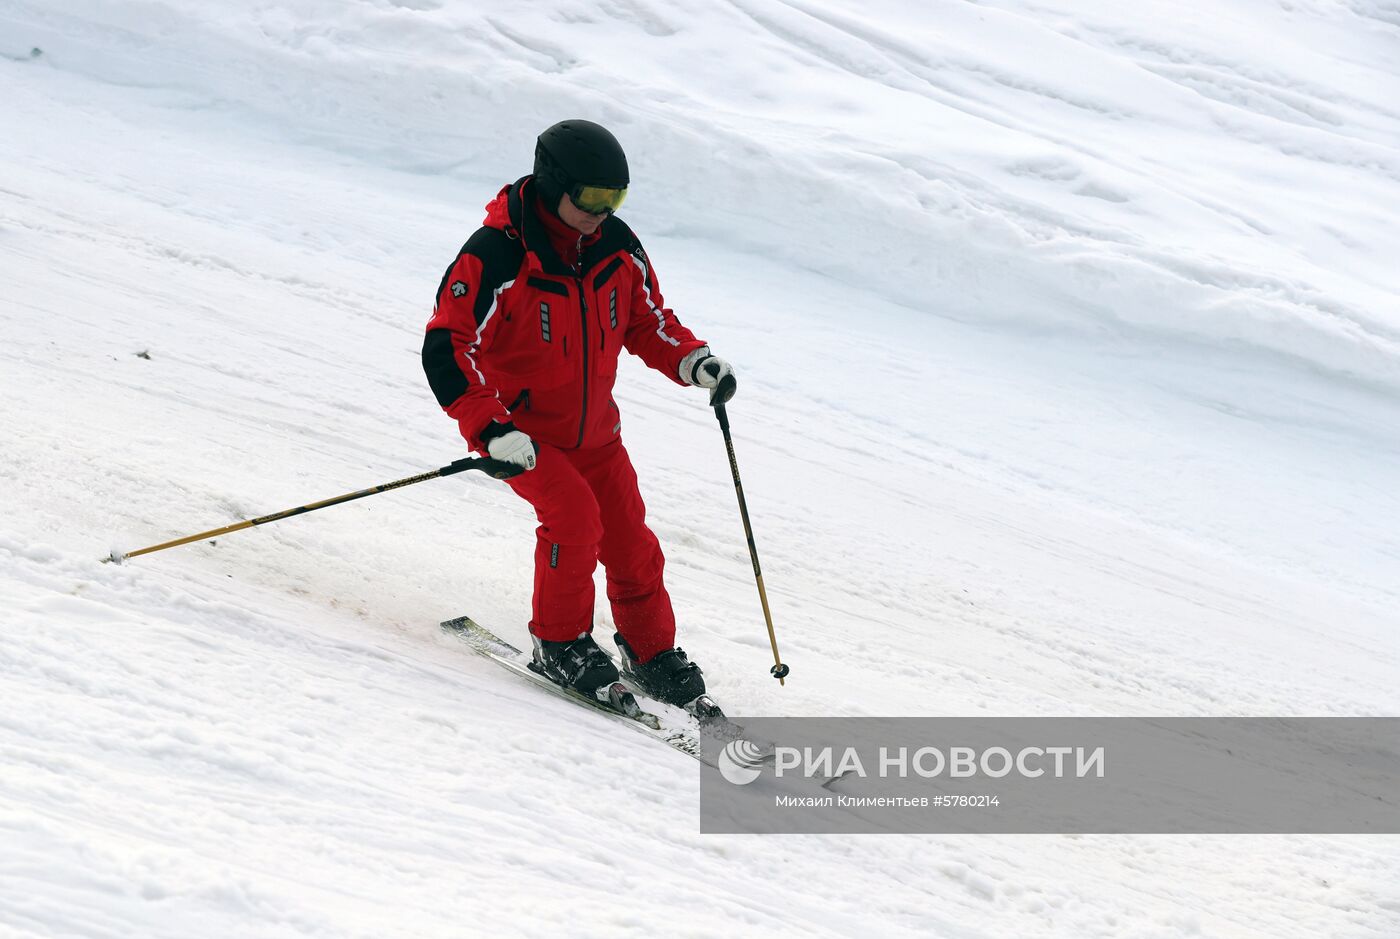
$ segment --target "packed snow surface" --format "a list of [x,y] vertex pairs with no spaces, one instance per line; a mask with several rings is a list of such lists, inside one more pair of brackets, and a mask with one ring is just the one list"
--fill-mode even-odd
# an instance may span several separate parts
[[0,0],[0,937],[558,936],[1357,937],[1400,936],[1400,840],[1376,837],[700,836],[695,762],[529,688],[437,632],[438,621],[467,612],[520,645],[529,604],[533,516],[503,485],[471,473],[113,566],[97,558],[424,471],[462,456],[462,443],[427,389],[417,355],[434,288],[499,185],[527,172],[535,133],[556,119],[584,116],[613,127],[630,154],[635,184],[623,214],[645,240],[669,302],[740,374],[730,417],[789,680],[777,686],[720,434],[703,396],[626,362],[617,395],[688,648],[731,713],[860,715],[1395,714],[1400,676],[1400,93],[1400,6],[1391,0],[1202,3],[595,0],[475,3],[428,0]]

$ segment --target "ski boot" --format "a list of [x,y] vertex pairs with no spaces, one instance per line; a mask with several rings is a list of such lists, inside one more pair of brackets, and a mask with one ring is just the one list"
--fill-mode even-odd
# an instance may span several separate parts
[[615,640],[620,650],[624,671],[646,695],[656,700],[690,710],[692,705],[705,696],[705,684],[700,667],[689,661],[683,650],[678,647],[662,651],[643,663],[639,663],[631,648],[621,634],[615,634]]
[[567,641],[547,641],[533,636],[533,659],[530,665],[531,669],[564,687],[572,689],[588,697],[601,697],[600,690],[604,691],[619,680],[619,672],[610,657],[598,646],[589,633],[582,633],[576,639]]

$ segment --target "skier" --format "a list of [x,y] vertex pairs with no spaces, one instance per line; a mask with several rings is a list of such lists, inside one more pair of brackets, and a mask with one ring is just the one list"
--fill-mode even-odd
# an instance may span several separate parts
[[537,139],[533,173],[505,186],[487,206],[484,224],[469,238],[441,280],[421,355],[429,385],[472,449],[524,468],[507,483],[532,505],[538,520],[530,633],[536,666],[553,681],[590,695],[620,678],[611,658],[593,641],[594,569],[602,561],[623,667],[646,695],[682,707],[706,692],[701,671],[675,644],[675,617],[663,580],[663,553],[646,520],[635,472],[620,438],[621,419],[612,393],[620,352],[625,349],[679,384],[714,390],[734,372],[666,308],[649,258],[632,230],[615,213],[626,196],[630,173],[623,149],[610,131],[587,120],[566,120],[547,128]]

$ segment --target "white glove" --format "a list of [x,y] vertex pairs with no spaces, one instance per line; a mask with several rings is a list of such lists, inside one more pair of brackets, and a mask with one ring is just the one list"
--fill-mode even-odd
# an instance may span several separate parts
[[490,458],[522,466],[526,471],[535,469],[537,459],[535,444],[527,434],[518,430],[512,430],[488,440],[487,447]]
[[[728,362],[710,353],[708,347],[702,347],[691,352],[682,360],[679,371],[680,378],[688,384],[713,390],[727,377],[734,378],[734,371]],[[734,394],[731,390],[725,401]],[[730,382],[732,387],[736,382]]]

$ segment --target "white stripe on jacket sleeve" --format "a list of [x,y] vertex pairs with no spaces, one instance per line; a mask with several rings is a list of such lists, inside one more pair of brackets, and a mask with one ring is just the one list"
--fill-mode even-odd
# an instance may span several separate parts
[[657,335],[664,341],[673,346],[679,346],[679,341],[666,334],[665,329],[666,324],[664,311],[658,309],[651,299],[650,290],[647,285],[648,271],[646,264],[634,254],[630,256],[641,272],[643,280],[643,292],[648,306],[658,321]]

